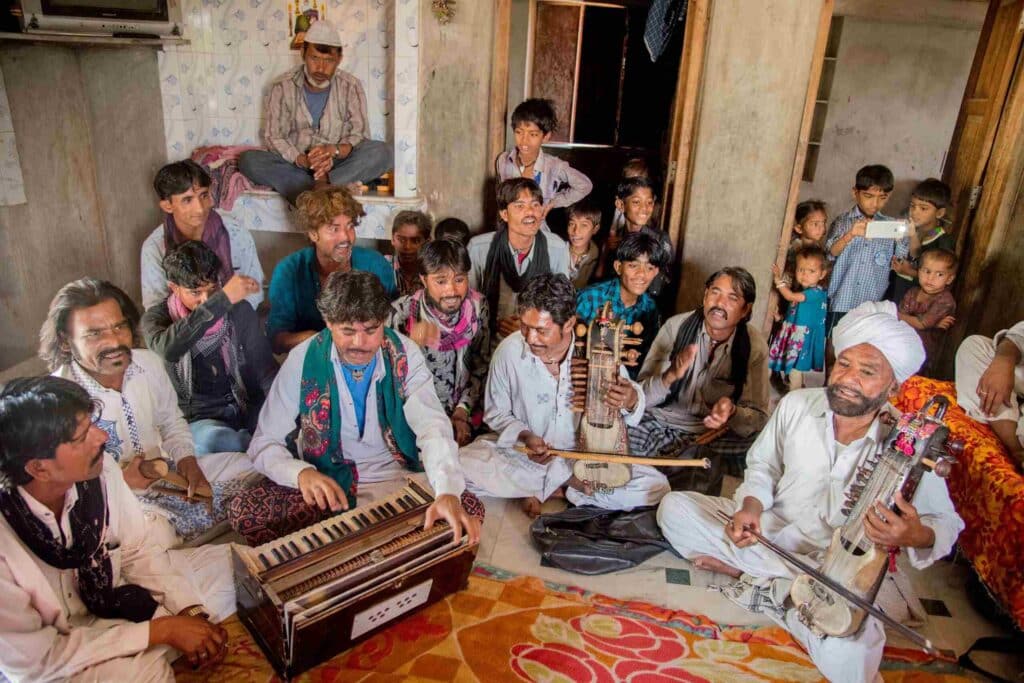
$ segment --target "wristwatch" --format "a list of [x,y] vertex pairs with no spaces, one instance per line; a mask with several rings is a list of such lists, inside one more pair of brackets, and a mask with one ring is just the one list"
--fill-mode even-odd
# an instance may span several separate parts
[[187,608],[180,613],[181,616],[196,617],[202,617],[208,619],[209,615],[207,614],[203,605],[194,605]]

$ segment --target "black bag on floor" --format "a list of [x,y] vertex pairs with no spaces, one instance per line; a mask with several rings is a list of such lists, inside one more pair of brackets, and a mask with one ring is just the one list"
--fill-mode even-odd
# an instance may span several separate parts
[[585,506],[566,509],[562,512],[541,515],[531,524],[530,531],[534,542],[541,552],[543,566],[551,566],[568,571],[589,575],[603,574],[631,568],[672,547],[661,534],[656,519],[656,507],[637,508],[631,511],[613,511],[595,507]]

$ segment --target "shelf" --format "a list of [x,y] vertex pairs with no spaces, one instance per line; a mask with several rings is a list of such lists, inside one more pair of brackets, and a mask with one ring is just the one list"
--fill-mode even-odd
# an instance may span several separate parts
[[186,45],[190,42],[187,38],[175,37],[154,38],[132,37],[118,37],[98,35],[90,35],[47,33],[24,33],[0,32],[0,41],[42,44],[54,44],[105,47],[115,48],[120,47],[142,46],[160,48],[171,45]]

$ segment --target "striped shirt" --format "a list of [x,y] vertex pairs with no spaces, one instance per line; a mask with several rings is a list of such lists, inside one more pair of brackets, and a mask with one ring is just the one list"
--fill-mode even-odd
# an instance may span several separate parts
[[290,162],[313,146],[324,144],[349,144],[354,147],[369,137],[366,97],[362,84],[356,77],[340,69],[332,77],[328,99],[316,128],[304,94],[304,72],[301,64],[272,83],[265,102],[265,122],[262,136],[265,146]]

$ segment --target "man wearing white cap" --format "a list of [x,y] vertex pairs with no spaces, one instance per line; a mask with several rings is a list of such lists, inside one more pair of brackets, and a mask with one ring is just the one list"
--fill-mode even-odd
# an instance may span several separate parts
[[325,20],[318,20],[306,32],[302,50],[303,64],[280,77],[271,86],[265,102],[265,122],[261,137],[269,151],[255,150],[243,153],[239,160],[239,169],[254,183],[271,186],[293,204],[298,195],[314,186],[318,180],[340,185],[377,178],[392,166],[392,151],[386,143],[369,139],[365,91],[357,77],[338,68],[342,58],[342,40],[335,26]]
[[[926,357],[923,347],[913,328],[898,319],[894,303],[865,303],[848,313],[834,329],[833,338],[837,359],[826,387],[793,391],[783,398],[748,453],[744,480],[732,500],[691,493],[669,493],[658,509],[658,524],[675,549],[698,567],[730,575],[741,581],[722,590],[727,596],[765,614],[787,629],[805,648],[820,671],[831,681],[863,681],[875,678],[886,638],[881,623],[869,617],[856,635],[846,638],[820,638],[799,622],[795,610],[784,600],[795,569],[758,542],[744,527],[753,528],[778,545],[814,565],[819,565],[836,529],[846,521],[840,509],[858,468],[890,431],[880,416],[903,382],[918,370]],[[897,496],[898,516],[878,505],[866,518],[866,534],[875,544],[905,548],[910,565],[920,570],[949,553],[963,525],[941,480],[929,471],[922,479],[912,505]],[[718,510],[733,516],[733,523],[725,528],[715,515]]]

